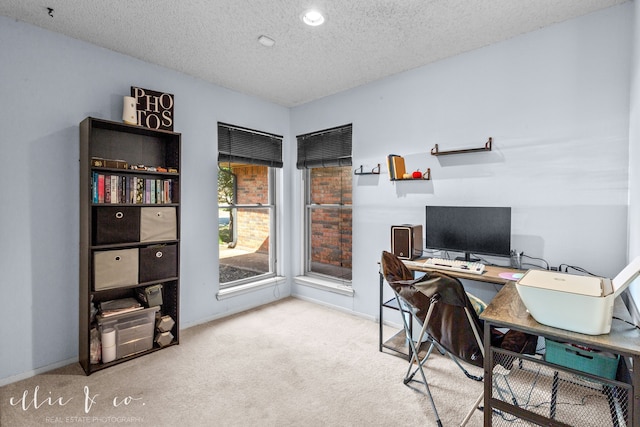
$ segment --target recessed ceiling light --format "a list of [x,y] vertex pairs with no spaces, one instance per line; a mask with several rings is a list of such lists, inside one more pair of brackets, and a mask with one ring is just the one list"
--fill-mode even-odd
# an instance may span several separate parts
[[312,26],[317,26],[322,25],[325,19],[323,15],[318,11],[313,9],[307,11],[302,15],[302,19],[305,24]]
[[258,38],[258,42],[264,46],[269,47],[271,47],[275,45],[275,40],[274,40],[268,36],[262,35]]

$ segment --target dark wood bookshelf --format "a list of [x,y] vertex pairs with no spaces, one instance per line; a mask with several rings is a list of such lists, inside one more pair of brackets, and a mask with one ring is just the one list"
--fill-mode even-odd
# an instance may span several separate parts
[[[181,134],[163,130],[158,130],[90,117],[80,122],[80,222],[79,295],[79,361],[86,375],[145,355],[179,343],[179,305],[180,283],[179,265],[180,241],[180,178]],[[120,357],[108,362],[91,363],[91,330],[100,327],[91,313],[92,307],[101,302],[137,296],[137,289],[152,285],[162,285],[162,304],[155,316],[171,316],[175,323],[170,332],[173,338],[170,344],[160,347],[155,342],[155,317],[153,321],[152,347]],[[139,280],[134,283],[121,284],[103,289],[95,289],[96,262],[93,256],[99,252],[133,249],[151,248],[175,245],[175,257],[167,261],[175,265],[175,273],[150,281]],[[96,227],[106,227],[98,222],[96,211],[115,207],[126,208],[135,212],[148,208],[165,208],[175,213],[175,238],[150,241],[128,240],[104,243],[95,241]],[[171,203],[97,203],[94,199],[94,173],[132,177],[172,180],[172,192]],[[175,172],[92,166],[92,158],[123,160],[129,165],[153,167],[174,168]]]

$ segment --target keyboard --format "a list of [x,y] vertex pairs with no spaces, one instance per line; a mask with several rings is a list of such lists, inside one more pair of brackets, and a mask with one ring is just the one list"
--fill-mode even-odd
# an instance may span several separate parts
[[470,262],[458,260],[453,260],[437,258],[428,258],[422,265],[423,267],[428,268],[460,272],[481,275],[485,269],[485,265],[478,262]]

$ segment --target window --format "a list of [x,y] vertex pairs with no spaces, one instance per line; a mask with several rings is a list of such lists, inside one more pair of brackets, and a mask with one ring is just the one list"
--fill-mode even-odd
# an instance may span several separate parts
[[351,153],[352,125],[297,136],[298,152],[297,168],[304,170],[305,198],[305,275],[315,275],[350,283],[352,276],[352,186]]
[[282,137],[220,123],[218,123],[218,194],[219,216],[219,276],[221,289],[227,288],[275,275],[275,219],[276,215],[275,196],[275,170],[282,166]]

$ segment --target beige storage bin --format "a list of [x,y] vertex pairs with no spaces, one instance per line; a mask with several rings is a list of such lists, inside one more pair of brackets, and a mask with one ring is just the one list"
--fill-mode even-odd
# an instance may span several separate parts
[[177,240],[177,220],[175,207],[142,207],[140,215],[140,242],[164,241]]
[[133,249],[98,251],[94,252],[94,290],[96,291],[113,288],[136,285],[138,283],[139,261],[139,250],[137,248]]

